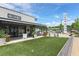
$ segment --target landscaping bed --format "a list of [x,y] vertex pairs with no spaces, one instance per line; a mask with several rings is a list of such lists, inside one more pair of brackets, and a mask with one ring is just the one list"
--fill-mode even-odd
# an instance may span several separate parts
[[58,38],[60,37],[43,37],[41,38],[35,39],[27,41],[17,43],[4,46],[1,46],[0,49],[0,55],[3,56],[1,55],[6,56],[56,56],[61,49],[64,45],[67,40],[67,38],[62,37]]

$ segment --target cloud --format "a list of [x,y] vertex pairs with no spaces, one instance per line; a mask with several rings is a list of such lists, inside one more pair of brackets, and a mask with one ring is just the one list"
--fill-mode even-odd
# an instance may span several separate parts
[[56,11],[60,8],[62,7],[60,6],[56,7],[54,10]]
[[0,3],[0,6],[12,9],[16,9],[15,8],[13,5],[5,3]]
[[69,13],[65,12],[64,11],[63,16],[67,16],[68,14]]
[[51,26],[52,26],[50,22],[46,22],[48,23],[42,23],[44,24],[48,26],[48,27]]
[[31,10],[32,6],[30,3],[25,3],[27,4],[23,3],[1,3],[0,6],[5,7],[11,9],[13,9],[17,11],[26,12],[32,12],[32,8]]
[[25,12],[23,11],[27,12],[25,11],[31,12],[32,10],[32,5],[29,3],[14,3],[10,5],[13,5],[16,9],[17,10],[23,12],[21,11]]
[[57,7],[54,8],[53,11],[54,12],[58,11],[62,6],[63,5],[65,4],[56,4]]
[[57,26],[61,23],[60,22],[52,21],[54,22],[50,22],[44,23],[45,25],[53,27],[51,26]]
[[52,22],[52,26],[58,26],[60,23],[61,22],[53,21]]
[[0,3],[0,6],[4,7],[18,11],[29,15],[35,16],[37,18],[41,18],[39,16],[33,13],[34,11],[32,8],[32,4],[28,3]]
[[60,17],[57,15],[53,16],[58,19]]
[[67,25],[70,25],[76,21],[74,20],[69,20],[68,22],[67,20]]
[[39,16],[33,13],[35,11],[31,8],[33,7],[32,4],[28,3],[16,3],[18,4],[14,3],[12,4],[10,4],[16,7],[16,10],[26,14],[31,15],[37,18],[41,18]]

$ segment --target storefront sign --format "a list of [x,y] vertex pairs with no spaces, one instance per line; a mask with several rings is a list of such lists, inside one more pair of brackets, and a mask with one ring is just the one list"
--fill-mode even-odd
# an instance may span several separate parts
[[7,16],[9,19],[16,20],[21,20],[21,17],[20,16],[8,13]]

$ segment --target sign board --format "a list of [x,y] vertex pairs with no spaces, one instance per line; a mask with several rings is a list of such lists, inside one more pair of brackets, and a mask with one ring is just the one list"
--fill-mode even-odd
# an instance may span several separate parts
[[27,38],[27,34],[23,34],[23,38],[26,39]]
[[20,16],[8,13],[7,16],[9,19],[16,20],[21,20],[21,17]]
[[6,43],[5,38],[0,38],[0,45],[2,45]]

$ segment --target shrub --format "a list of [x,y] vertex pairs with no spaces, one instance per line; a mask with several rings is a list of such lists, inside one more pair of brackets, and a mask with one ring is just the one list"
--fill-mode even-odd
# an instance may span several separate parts
[[2,29],[0,29],[0,38],[6,38],[6,42],[9,42],[11,40],[10,35],[5,34],[5,31]]
[[43,35],[43,36],[47,36],[48,32],[44,32]]
[[6,36],[5,31],[1,29],[0,30],[0,38],[5,38]]

